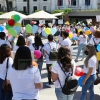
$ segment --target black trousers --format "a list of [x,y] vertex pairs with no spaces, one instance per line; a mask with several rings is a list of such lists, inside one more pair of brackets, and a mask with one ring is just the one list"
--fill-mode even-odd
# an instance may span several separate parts
[[51,84],[51,73],[49,69],[50,68],[52,64],[47,64],[46,67],[47,65],[47,69],[48,79],[48,83]]

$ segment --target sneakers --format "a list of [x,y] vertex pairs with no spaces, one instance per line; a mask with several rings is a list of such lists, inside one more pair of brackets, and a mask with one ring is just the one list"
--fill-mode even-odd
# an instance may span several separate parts
[[46,86],[50,88],[51,88],[51,84],[47,83]]

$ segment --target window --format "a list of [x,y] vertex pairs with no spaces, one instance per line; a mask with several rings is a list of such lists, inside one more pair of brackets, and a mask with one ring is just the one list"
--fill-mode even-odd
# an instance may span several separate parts
[[72,6],[76,6],[76,0],[71,0],[71,4]]
[[90,0],[85,0],[85,5],[88,5],[86,6],[90,5]]
[[34,6],[33,9],[34,13],[37,9],[37,6]]
[[22,0],[25,2],[26,2],[26,0]]
[[58,0],[58,6],[63,6],[63,0]]
[[23,12],[27,12],[27,10],[26,6],[23,6]]
[[46,11],[47,11],[47,6],[43,6],[43,10]]
[[38,0],[34,0],[32,1],[36,1]]

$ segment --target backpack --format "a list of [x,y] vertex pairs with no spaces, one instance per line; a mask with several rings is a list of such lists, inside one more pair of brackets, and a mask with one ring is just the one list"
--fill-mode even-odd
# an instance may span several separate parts
[[93,37],[94,45],[94,46],[97,52],[97,58],[99,62],[100,60],[100,51],[97,50],[97,47],[100,43],[100,41],[97,45],[94,39]]
[[[37,49],[34,43],[32,44],[35,49],[35,50],[39,50],[40,49]],[[43,55],[40,55],[42,56],[38,59],[43,59]],[[42,46],[40,50],[42,52]]]
[[48,54],[50,62],[51,61],[57,61],[57,59],[58,51],[54,49],[51,49],[51,47],[49,43],[48,43],[50,47],[50,54],[49,54],[46,52]]
[[[64,72],[65,76],[67,76],[65,80],[65,83],[63,87],[61,85],[59,78],[58,79],[59,82],[62,89],[62,93],[66,95],[70,95],[75,93],[76,92],[78,87],[78,83],[77,79],[73,76],[73,74],[72,72],[71,77],[69,72],[68,77],[66,74],[63,68],[61,66],[59,61],[58,63],[59,65],[63,72]],[[73,72],[73,68],[72,71]]]

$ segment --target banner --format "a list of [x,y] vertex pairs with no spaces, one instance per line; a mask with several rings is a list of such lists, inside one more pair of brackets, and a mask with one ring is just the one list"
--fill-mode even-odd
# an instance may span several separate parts
[[63,19],[59,19],[58,22],[58,24],[63,24]]

